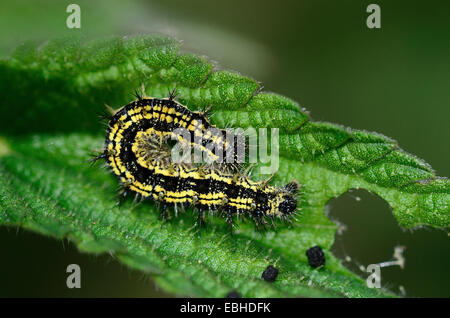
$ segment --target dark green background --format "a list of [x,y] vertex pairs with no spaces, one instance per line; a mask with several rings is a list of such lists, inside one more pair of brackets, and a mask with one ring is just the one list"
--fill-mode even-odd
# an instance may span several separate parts
[[[442,1],[316,1],[245,1],[241,0],[205,1],[17,1],[0,3],[0,56],[8,56],[21,41],[33,39],[43,42],[57,36],[82,33],[88,38],[143,32],[164,32],[184,41],[183,49],[208,56],[222,68],[237,70],[262,82],[265,89],[285,95],[297,101],[311,112],[312,119],[339,123],[346,126],[380,132],[397,140],[402,148],[426,160],[442,176],[449,176],[450,59],[450,3]],[[389,207],[383,200],[364,191],[354,191],[330,202],[329,211],[331,218],[347,226],[347,231],[337,236],[334,251],[339,258],[351,257],[348,267],[366,277],[357,267],[391,259],[394,246],[405,245],[406,266],[404,270],[394,267],[382,269],[382,284],[397,293],[402,285],[408,296],[450,297],[450,243],[447,231],[420,229],[413,232],[401,230],[394,220]],[[101,297],[126,296],[143,297],[168,296],[156,288],[148,276],[126,268],[107,255],[97,256],[79,253],[70,242],[62,242],[13,228],[0,228],[0,296],[97,296]],[[65,287],[66,266],[72,263],[80,264],[82,271],[82,289],[70,290]],[[65,25],[67,5],[74,2],[81,6],[82,30],[68,30]],[[382,29],[375,30],[366,28],[366,7],[370,2],[381,5]]]

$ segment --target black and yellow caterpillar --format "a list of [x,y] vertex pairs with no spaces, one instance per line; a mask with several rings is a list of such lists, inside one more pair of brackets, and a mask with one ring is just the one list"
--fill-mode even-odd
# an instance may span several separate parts
[[[137,100],[126,105],[114,113],[109,119],[103,153],[97,158],[104,158],[109,166],[122,183],[125,193],[131,191],[144,199],[151,198],[162,204],[162,212],[163,218],[171,205],[177,214],[177,204],[182,206],[186,204],[193,206],[197,209],[200,221],[203,219],[203,211],[221,211],[226,217],[227,222],[232,224],[233,216],[241,214],[252,217],[259,224],[265,225],[264,217],[272,217],[286,218],[297,210],[297,182],[293,182],[281,187],[274,187],[263,181],[252,181],[247,175],[231,169],[223,169],[224,165],[202,165],[198,166],[171,162],[170,156],[161,146],[169,137],[205,152],[207,156],[213,159],[217,158],[216,153],[205,145],[209,143],[227,152],[233,146],[223,137],[211,134],[208,129],[215,126],[210,124],[204,113],[192,111],[174,100],[173,94],[169,98],[160,99],[138,96]],[[189,133],[191,138],[175,133],[177,128],[185,128]],[[203,136],[202,143],[195,142],[194,136]]]

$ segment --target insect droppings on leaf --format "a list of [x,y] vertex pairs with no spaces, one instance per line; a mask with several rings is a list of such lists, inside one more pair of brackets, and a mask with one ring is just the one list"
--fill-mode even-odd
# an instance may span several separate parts
[[314,268],[325,265],[325,256],[320,246],[316,246],[312,247],[306,251],[306,255],[308,258],[309,265]]
[[239,293],[235,291],[232,291],[228,293],[225,297],[226,298],[241,298],[241,297]]
[[274,282],[278,274],[279,270],[273,266],[271,265],[269,265],[262,274],[262,277],[265,281],[270,282]]

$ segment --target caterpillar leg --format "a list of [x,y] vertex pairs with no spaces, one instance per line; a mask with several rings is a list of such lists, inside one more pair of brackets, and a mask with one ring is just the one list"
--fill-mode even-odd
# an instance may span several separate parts
[[201,227],[206,225],[206,223],[204,219],[204,214],[202,209],[198,209],[198,213],[197,222],[198,227],[201,228]]
[[262,214],[258,214],[255,218],[254,216],[255,223],[258,231],[262,230],[260,228],[261,226],[263,231],[267,231],[266,224],[266,223],[264,219]]
[[227,216],[226,221],[229,225],[231,235],[233,235],[233,217],[231,209],[227,211]]
[[163,203],[161,208],[160,217],[162,219],[162,223],[163,223],[167,220],[168,214],[168,205],[165,203]]
[[274,217],[271,216],[270,218],[271,222],[271,226],[273,230],[276,230],[277,229],[276,225],[274,221]]
[[174,204],[175,218],[179,217],[178,216],[178,208],[177,203]]
[[127,189],[127,188],[123,186],[119,189],[118,194],[118,203],[117,201],[116,206],[122,206],[123,203],[127,198],[130,193]]

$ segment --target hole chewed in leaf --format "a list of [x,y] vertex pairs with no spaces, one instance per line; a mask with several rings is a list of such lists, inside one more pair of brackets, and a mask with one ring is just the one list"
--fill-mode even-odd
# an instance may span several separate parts
[[[450,254],[444,255],[443,251],[448,251],[450,247],[447,234],[442,231],[428,228],[422,228],[414,231],[402,229],[397,223],[392,214],[392,210],[384,200],[375,195],[364,190],[351,190],[340,197],[329,202],[329,210],[328,215],[338,226],[334,244],[331,250],[342,262],[345,266],[365,279],[372,273],[366,271],[371,264],[379,265],[381,273],[381,286],[402,295],[406,292],[406,296],[437,296],[435,286],[440,285],[442,289],[441,294],[450,292],[450,279],[441,275],[450,264]],[[439,260],[431,263],[430,259]]]

